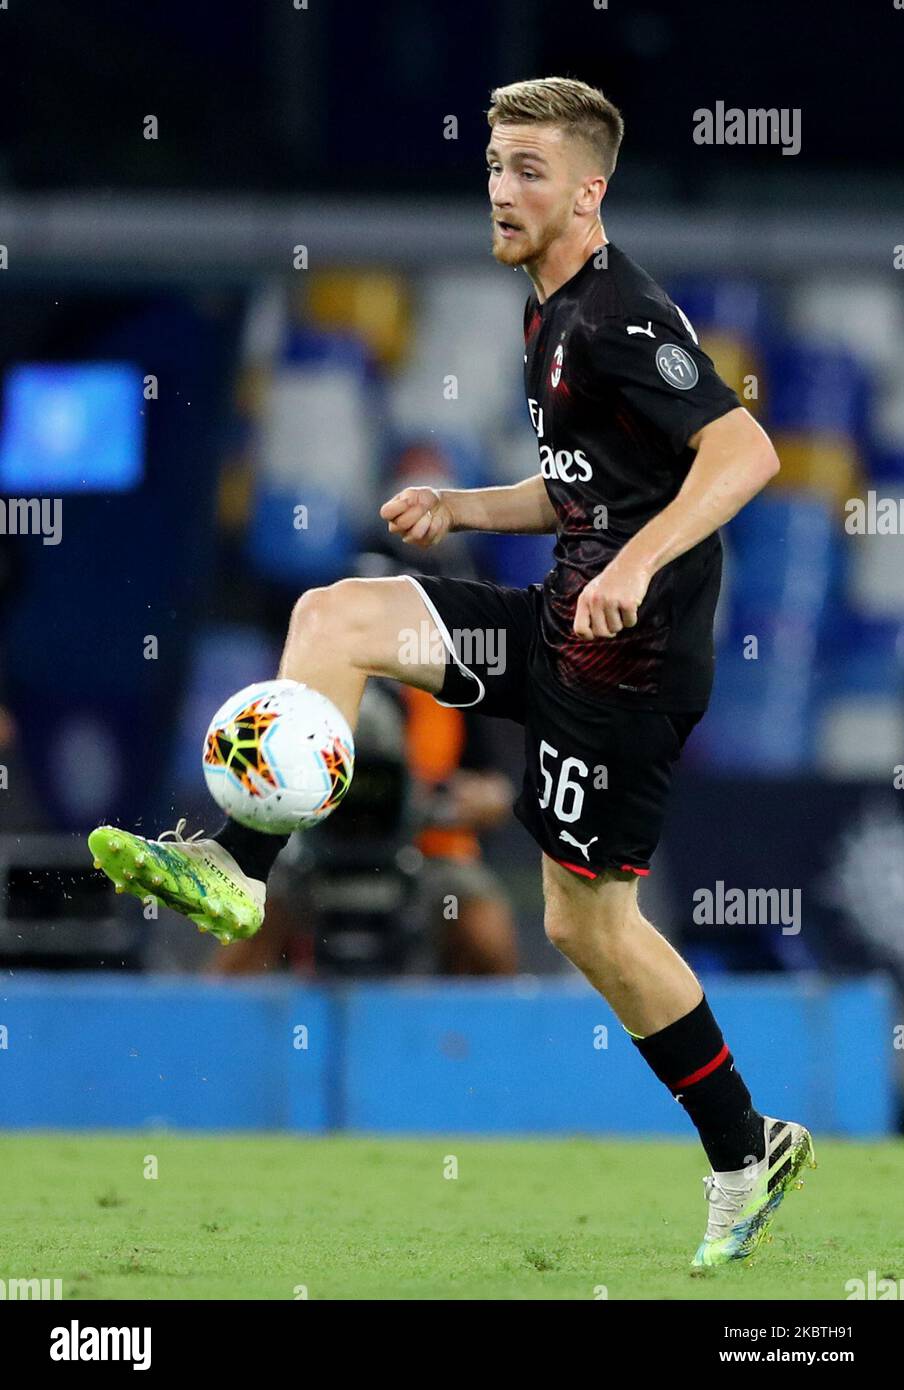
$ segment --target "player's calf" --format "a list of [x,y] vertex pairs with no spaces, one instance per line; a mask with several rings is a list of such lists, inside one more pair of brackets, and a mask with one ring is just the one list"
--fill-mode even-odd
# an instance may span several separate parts
[[602,874],[591,884],[544,857],[547,935],[567,954],[612,1007],[647,1064],[685,1110],[695,1126],[715,1172],[731,1172],[763,1157],[764,1126],[695,975],[675,950],[642,915],[636,901],[636,885]]

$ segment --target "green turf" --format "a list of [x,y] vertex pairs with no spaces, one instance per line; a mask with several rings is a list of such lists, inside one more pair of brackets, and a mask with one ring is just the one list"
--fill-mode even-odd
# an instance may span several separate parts
[[[695,1145],[653,1141],[416,1139],[248,1137],[152,1134],[110,1135],[0,1135],[4,1233],[0,1278],[62,1277],[64,1298],[292,1299],[301,1284],[312,1299],[592,1299],[603,1285],[611,1299],[845,1298],[845,1280],[867,1276],[904,1278],[904,1238],[895,1219],[904,1180],[904,1143],[817,1142],[818,1169],[805,1171],[805,1189],[788,1193],[773,1227],[774,1239],[749,1263],[692,1274],[688,1266],[705,1224],[703,1152]],[[159,1177],[143,1177],[147,1155],[156,1155]],[[443,1177],[448,1155],[458,1160],[458,1177]]]

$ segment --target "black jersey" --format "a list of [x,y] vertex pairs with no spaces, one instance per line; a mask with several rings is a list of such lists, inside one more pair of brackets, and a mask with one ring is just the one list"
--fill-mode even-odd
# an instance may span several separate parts
[[721,543],[716,533],[658,571],[639,610],[637,625],[610,639],[588,641],[573,634],[577,596],[638,530],[674,499],[696,456],[686,443],[698,429],[741,403],[719,377],[684,314],[641,268],[610,243],[590,256],[581,269],[541,305],[532,293],[525,308],[525,384],[531,420],[538,437],[541,471],[558,520],[554,567],[544,581],[540,635],[555,678],[579,696],[662,710],[703,710],[709,697],[713,670],[713,618],[721,576]]

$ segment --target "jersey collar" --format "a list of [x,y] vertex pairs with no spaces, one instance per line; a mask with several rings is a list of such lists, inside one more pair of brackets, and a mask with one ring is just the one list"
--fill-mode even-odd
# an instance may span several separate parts
[[534,297],[541,316],[545,314],[548,307],[568,290],[574,288],[588,272],[593,261],[598,252],[602,249],[614,250],[612,241],[601,243],[592,250],[585,261],[579,269],[541,304],[534,290]]

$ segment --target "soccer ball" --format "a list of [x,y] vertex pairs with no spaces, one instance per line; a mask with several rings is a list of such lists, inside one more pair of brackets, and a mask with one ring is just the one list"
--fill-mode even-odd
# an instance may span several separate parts
[[346,720],[329,699],[302,683],[290,680],[272,680],[247,686],[228,699],[216,713],[204,738],[203,769],[208,789],[223,811],[242,825],[265,832],[287,834],[317,825],[334,810],[350,786],[354,765],[354,739]]

